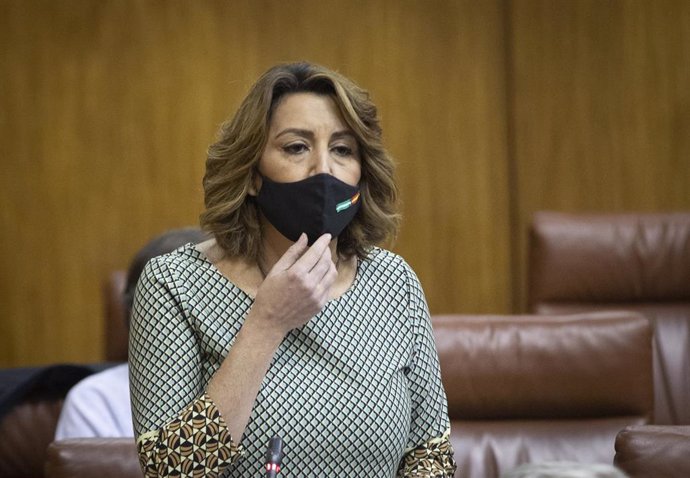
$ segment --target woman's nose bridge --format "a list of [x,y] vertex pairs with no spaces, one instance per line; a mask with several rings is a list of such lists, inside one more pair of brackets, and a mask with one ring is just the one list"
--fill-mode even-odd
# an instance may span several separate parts
[[326,144],[325,146],[319,146],[315,148],[315,153],[313,159],[313,169],[315,174],[326,173],[330,173],[330,154],[329,149]]

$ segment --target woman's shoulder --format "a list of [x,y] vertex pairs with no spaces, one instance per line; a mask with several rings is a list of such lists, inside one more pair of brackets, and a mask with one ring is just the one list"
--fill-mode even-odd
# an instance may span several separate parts
[[160,278],[161,277],[175,276],[193,271],[197,268],[202,267],[204,263],[204,256],[193,243],[188,243],[170,252],[155,257],[149,260],[145,267],[144,272],[147,275]]
[[380,247],[372,247],[372,248],[362,262],[372,267],[379,268],[386,268],[407,269],[411,270],[410,266],[403,257],[396,253]]
[[420,282],[414,270],[402,256],[386,249],[375,247],[361,263],[363,273],[360,277],[367,285],[367,293],[382,294],[393,294],[400,303],[417,306],[425,303],[424,293]]
[[362,261],[362,264],[368,272],[376,274],[384,274],[390,279],[394,279],[397,277],[406,281],[412,280],[417,282],[417,277],[412,268],[404,258],[396,253],[386,249],[378,247],[373,247]]

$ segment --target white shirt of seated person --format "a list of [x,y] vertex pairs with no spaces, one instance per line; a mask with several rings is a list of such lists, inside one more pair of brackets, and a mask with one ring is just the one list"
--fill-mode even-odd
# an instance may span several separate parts
[[125,363],[92,375],[77,383],[69,392],[63,405],[56,429],[55,440],[71,438],[102,437],[134,437],[133,430],[129,388],[129,367]]

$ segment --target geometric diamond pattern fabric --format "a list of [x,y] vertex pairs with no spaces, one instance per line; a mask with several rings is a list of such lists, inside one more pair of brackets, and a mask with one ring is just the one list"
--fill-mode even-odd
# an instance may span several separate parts
[[[328,302],[322,311],[303,326],[290,332],[281,343],[263,380],[241,443],[245,451],[221,473],[225,477],[263,477],[264,452],[271,436],[281,435],[285,451],[280,477],[394,477],[401,465],[415,470],[415,456],[423,457],[428,474],[411,476],[452,476],[454,465],[447,435],[449,428],[446,403],[426,302],[416,275],[400,256],[375,247],[366,259],[359,261],[355,281],[349,290],[339,298]],[[200,396],[227,354],[254,300],[227,279],[191,244],[148,263],[137,287],[130,331],[130,383],[135,436],[161,437]]]

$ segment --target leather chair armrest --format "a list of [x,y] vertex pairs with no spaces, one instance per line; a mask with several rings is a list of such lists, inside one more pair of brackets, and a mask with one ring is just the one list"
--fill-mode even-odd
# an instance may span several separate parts
[[617,436],[615,444],[616,454],[613,463],[632,478],[654,477],[679,478],[690,477],[690,426],[674,426],[642,425],[625,427]]
[[45,469],[45,478],[141,478],[143,474],[140,467],[135,443],[133,438],[80,438],[55,441],[49,444]]

